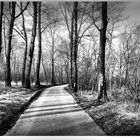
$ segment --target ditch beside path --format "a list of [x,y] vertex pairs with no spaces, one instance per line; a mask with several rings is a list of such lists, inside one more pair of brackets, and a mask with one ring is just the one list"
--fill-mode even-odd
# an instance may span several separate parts
[[106,135],[103,131],[94,121],[76,102],[70,94],[66,91],[63,89],[68,85],[62,85],[60,86],[55,86],[44,90],[40,97],[30,105],[20,117],[18,121],[16,123],[11,130],[10,130],[4,135],[21,136],[34,136],[32,135],[39,136],[57,136],[55,135],[64,136],[78,136],[82,135],[89,136]]

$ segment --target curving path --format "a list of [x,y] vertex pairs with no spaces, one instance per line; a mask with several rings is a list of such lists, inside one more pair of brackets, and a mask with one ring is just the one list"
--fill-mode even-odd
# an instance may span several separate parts
[[14,127],[5,134],[6,135],[22,135],[26,136],[39,135],[52,136],[57,135],[61,136],[66,135],[68,136],[73,135],[73,136],[78,135],[84,135],[88,136],[93,135],[91,136],[100,135],[105,135],[105,134],[101,129],[85,111],[77,104],[73,98],[68,92],[64,90],[64,87],[68,85],[64,85],[62,86],[57,86],[49,88],[43,91],[43,92],[39,98],[31,104],[27,110],[21,115],[19,119],[16,123]]

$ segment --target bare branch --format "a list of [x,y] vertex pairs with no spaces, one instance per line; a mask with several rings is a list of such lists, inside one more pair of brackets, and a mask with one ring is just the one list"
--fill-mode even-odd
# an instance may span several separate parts
[[25,40],[25,38],[22,34],[21,32],[14,28],[13,29]]
[[[27,8],[29,4],[29,3],[28,1],[24,9],[16,16],[15,15],[15,19],[19,17]],[[17,3],[18,7],[21,7],[18,5]],[[21,8],[20,9],[21,11]]]
[[55,21],[51,22],[45,26],[45,28],[40,32],[43,33],[47,28],[48,27],[52,24],[57,22],[58,21]]

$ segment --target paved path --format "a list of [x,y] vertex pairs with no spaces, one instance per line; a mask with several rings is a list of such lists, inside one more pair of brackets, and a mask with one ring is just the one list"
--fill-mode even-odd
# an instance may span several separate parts
[[70,94],[66,91],[64,89],[65,85],[62,86],[57,86],[46,89],[38,99],[32,103],[26,111],[22,114],[17,122],[13,128],[6,133],[6,135],[22,135],[26,136],[39,135],[53,136],[60,135],[58,136],[69,135],[67,136],[74,135],[72,136],[79,135],[87,135],[85,136],[92,135],[106,135],[85,111],[78,105]]

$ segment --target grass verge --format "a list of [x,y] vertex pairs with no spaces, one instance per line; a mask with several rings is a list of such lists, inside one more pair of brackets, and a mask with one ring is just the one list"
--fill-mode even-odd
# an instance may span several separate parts
[[[97,99],[97,93],[91,94],[91,93],[86,91],[81,94],[80,92],[75,94],[71,91],[69,87],[66,87],[65,90],[69,92],[74,98],[79,105],[84,109],[103,130],[106,134],[106,135],[117,136],[133,136],[140,135],[140,110],[136,109],[134,109],[136,105],[130,101],[128,101],[116,100],[112,99],[108,102],[102,102],[98,103],[96,99]],[[116,96],[117,92],[115,95]]]
[[0,135],[2,135],[6,133],[15,123],[18,119],[21,113],[23,113],[26,108],[36,99],[37,99],[45,88],[52,87],[50,86],[45,86],[35,87],[35,86],[30,89],[23,88],[19,87],[3,88],[1,86],[0,93]]

